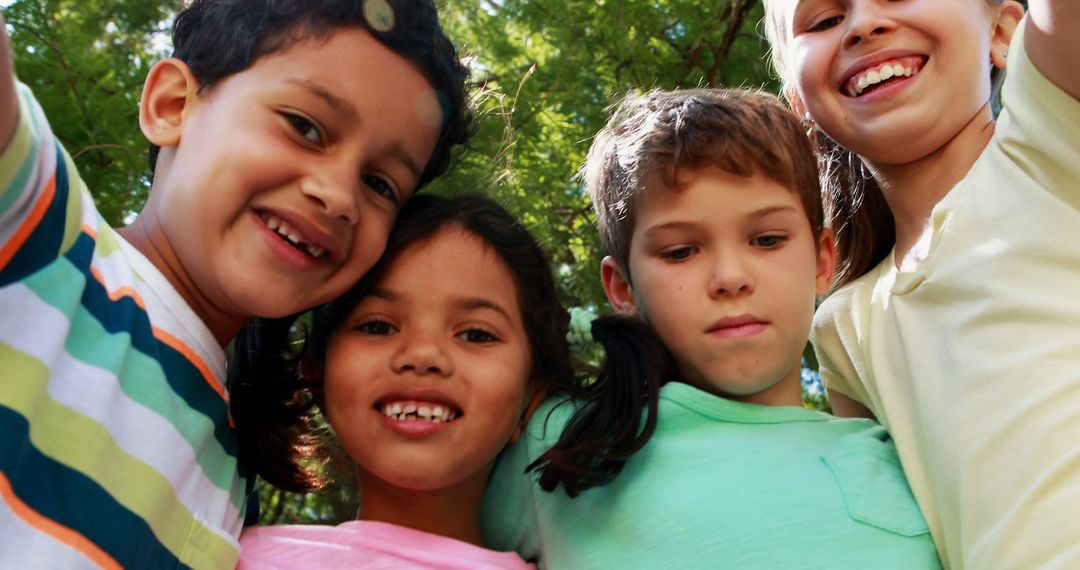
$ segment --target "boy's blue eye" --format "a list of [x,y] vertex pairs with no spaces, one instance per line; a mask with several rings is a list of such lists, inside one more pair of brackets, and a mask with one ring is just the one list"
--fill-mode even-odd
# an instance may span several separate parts
[[778,235],[765,235],[754,238],[751,240],[752,244],[762,248],[771,249],[779,246],[788,238]]
[[394,331],[394,327],[386,321],[376,320],[366,322],[362,323],[356,327],[356,330],[371,335],[384,336],[392,334]]
[[364,175],[362,178],[363,182],[371,188],[378,194],[383,197],[395,202],[397,201],[397,197],[392,185],[383,178],[373,175]]
[[471,328],[459,334],[459,337],[470,343],[490,343],[499,340],[495,335],[485,330],[476,328]]
[[678,261],[684,260],[690,257],[694,252],[694,248],[687,246],[664,251],[661,256],[666,259]]
[[322,136],[317,127],[313,122],[301,116],[290,113],[284,113],[286,119],[295,131],[304,138],[313,143],[319,144],[322,140]]

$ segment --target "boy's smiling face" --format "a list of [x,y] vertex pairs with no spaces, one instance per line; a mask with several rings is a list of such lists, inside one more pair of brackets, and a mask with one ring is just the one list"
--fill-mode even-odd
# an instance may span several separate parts
[[801,405],[800,376],[801,355],[806,343],[817,296],[825,293],[832,278],[834,257],[830,235],[815,235],[797,193],[762,175],[744,178],[711,166],[682,170],[678,187],[671,189],[657,182],[639,197],[629,255],[631,285],[611,257],[604,260],[604,287],[617,312],[641,316],[650,323],[673,354],[685,381],[702,389],[732,399],[767,405]]
[[335,298],[356,282],[380,256],[399,207],[413,193],[440,134],[441,107],[431,85],[415,66],[359,28],[341,28],[327,38],[304,39],[199,93],[187,67],[174,59],[159,65],[147,80],[141,119],[144,133],[162,148],[151,198],[135,224],[123,233],[156,263],[223,344],[252,316],[283,316]]

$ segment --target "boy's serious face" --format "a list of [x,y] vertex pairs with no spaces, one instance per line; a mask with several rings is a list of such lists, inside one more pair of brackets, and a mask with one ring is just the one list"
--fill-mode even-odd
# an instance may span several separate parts
[[223,343],[251,316],[282,316],[329,301],[355,283],[380,256],[398,209],[413,192],[440,134],[441,110],[432,86],[413,65],[359,28],[341,28],[326,39],[308,39],[257,61],[253,66],[199,93],[189,69],[177,60],[167,60],[150,74],[144,95],[141,121],[148,138],[163,147],[150,200],[135,225],[124,232],[146,253],[140,232],[151,245],[149,255]]
[[631,285],[612,258],[604,260],[605,289],[618,313],[639,315],[650,323],[673,354],[685,381],[703,390],[736,400],[767,405],[801,405],[800,364],[815,306],[815,297],[824,293],[830,284],[835,259],[830,235],[815,235],[796,193],[764,176],[740,177],[709,165],[694,170],[682,169],[678,186],[673,190],[660,183],[652,184],[639,198],[629,257]]

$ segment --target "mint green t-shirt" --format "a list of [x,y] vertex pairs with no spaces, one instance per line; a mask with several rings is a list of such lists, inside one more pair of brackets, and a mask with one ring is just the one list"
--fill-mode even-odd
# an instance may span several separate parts
[[839,418],[803,408],[758,406],[726,400],[681,383],[669,383],[660,390],[658,429],[645,448],[635,455],[612,484],[588,490],[572,500],[562,489],[547,494],[536,485],[534,474],[522,475],[526,466],[556,442],[574,407],[551,398],[534,413],[525,436],[503,453],[489,483],[484,505],[484,531],[490,548],[515,551],[544,568],[725,568],[772,569],[847,568],[904,569],[941,568],[936,550],[901,470],[894,446],[884,429],[871,420]]

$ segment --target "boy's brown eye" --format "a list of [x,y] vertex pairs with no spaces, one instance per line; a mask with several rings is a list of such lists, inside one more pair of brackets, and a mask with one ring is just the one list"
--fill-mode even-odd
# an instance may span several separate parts
[[382,197],[397,203],[397,197],[391,184],[381,177],[373,175],[364,175],[362,178],[363,182]]
[[317,144],[321,142],[322,138],[321,134],[315,124],[309,120],[301,116],[290,113],[284,113],[286,119],[295,131],[300,135],[313,143]]

